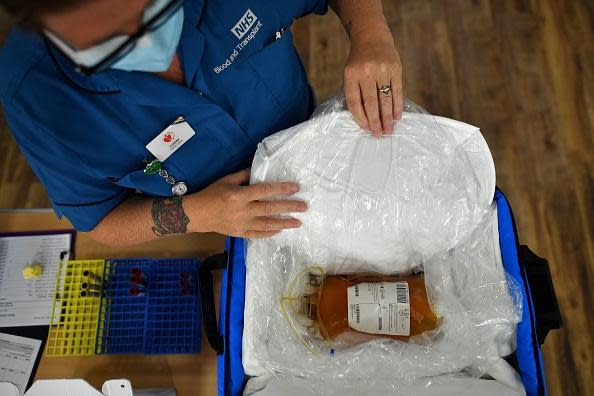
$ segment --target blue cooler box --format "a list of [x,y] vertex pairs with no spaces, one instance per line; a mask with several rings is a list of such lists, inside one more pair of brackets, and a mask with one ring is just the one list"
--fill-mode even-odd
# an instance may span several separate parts
[[[497,189],[494,197],[498,210],[499,239],[504,268],[519,284],[522,294],[523,305],[522,319],[517,328],[517,350],[507,360],[520,374],[528,396],[543,396],[547,394],[544,366],[540,347],[544,342],[549,330],[561,328],[561,317],[547,261],[537,256],[526,246],[519,244],[513,214],[503,193]],[[206,259],[201,265],[199,276],[204,326],[210,344],[218,353],[218,396],[236,396],[241,395],[247,379],[242,366],[242,344],[246,271],[245,264],[245,243],[243,239],[235,238],[227,238],[226,253]],[[212,270],[223,270],[219,317],[217,322],[214,301]]]

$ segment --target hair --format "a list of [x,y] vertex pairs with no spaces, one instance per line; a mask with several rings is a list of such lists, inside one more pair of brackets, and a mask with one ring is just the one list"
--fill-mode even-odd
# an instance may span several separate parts
[[56,13],[66,10],[82,3],[85,0],[0,0],[0,6],[6,10],[10,14],[17,19],[17,21],[31,28],[39,28],[39,23],[38,19],[40,15],[47,13]]

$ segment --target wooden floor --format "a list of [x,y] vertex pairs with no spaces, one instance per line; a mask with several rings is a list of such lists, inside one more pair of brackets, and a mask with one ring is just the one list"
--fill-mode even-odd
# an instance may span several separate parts
[[[439,1],[384,0],[386,16],[397,40],[403,62],[406,96],[435,114],[458,119],[481,127],[493,153],[497,170],[497,183],[506,193],[515,212],[521,242],[528,244],[536,253],[549,259],[565,323],[563,330],[550,333],[544,348],[544,357],[551,395],[569,395],[582,396],[594,394],[594,196],[594,5],[591,0],[443,0]],[[342,67],[348,53],[348,43],[336,17],[315,17],[303,18],[296,26],[296,42],[319,98],[326,99],[340,90]],[[21,157],[3,124],[0,131],[0,207],[40,207],[49,205],[43,189]]]

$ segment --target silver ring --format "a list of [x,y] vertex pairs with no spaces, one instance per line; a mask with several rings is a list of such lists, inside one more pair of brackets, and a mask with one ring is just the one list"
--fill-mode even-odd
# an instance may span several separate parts
[[380,90],[378,91],[385,95],[389,95],[391,91],[391,87],[388,85],[383,84],[378,90]]

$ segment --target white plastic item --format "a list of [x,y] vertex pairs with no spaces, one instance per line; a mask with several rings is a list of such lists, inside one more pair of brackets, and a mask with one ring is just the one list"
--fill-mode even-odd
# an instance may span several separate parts
[[[25,394],[25,396],[176,396],[175,389],[147,389],[134,391],[130,381],[126,379],[117,379],[105,381],[100,392],[83,379],[55,379],[51,380],[37,380]],[[4,396],[4,393],[0,392],[0,395]]]
[[132,396],[134,395],[132,386],[129,380],[125,379],[116,379],[110,380],[105,382],[102,387],[102,391],[105,396]]
[[51,380],[39,380],[35,381],[29,390],[25,394],[25,396],[104,396],[103,394],[85,381],[81,379],[55,379]]
[[[302,228],[282,232],[272,238],[249,241],[246,258],[246,291],[243,346],[243,363],[246,374],[288,383],[307,383],[310,390],[318,395],[346,394],[364,383],[369,387],[394,389],[422,378],[462,372],[469,378],[477,378],[494,369],[502,380],[516,377],[499,363],[501,358],[514,350],[515,328],[522,315],[518,287],[507,277],[502,267],[498,239],[496,206],[492,202],[495,186],[495,173],[491,154],[478,128],[453,120],[431,116],[407,100],[403,119],[397,123],[393,134],[377,139],[359,128],[345,109],[343,98],[338,98],[321,106],[311,120],[266,138],[259,146],[253,162],[251,182],[297,181],[302,189],[293,197],[308,203],[308,212],[293,215],[303,222]],[[302,344],[303,334],[297,334],[282,314],[279,301],[294,277],[313,265],[322,267],[327,274],[370,272],[389,275],[410,273],[414,269],[424,268],[425,283],[433,312],[441,319],[438,328],[405,342],[382,338],[362,338],[355,348],[348,337],[364,337],[355,333],[333,340],[334,344],[314,355]],[[521,383],[510,380],[513,387],[522,392]]]

